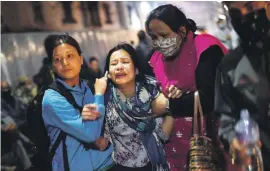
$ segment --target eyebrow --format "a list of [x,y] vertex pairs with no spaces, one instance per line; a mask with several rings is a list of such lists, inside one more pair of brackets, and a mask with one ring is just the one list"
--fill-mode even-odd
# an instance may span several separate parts
[[[120,57],[120,59],[127,59],[131,60],[127,57],[123,56],[124,57]],[[114,59],[109,62],[117,61],[117,59]]]
[[65,53],[74,53],[74,51],[70,50],[72,51],[68,51]]
[[[74,53],[74,50],[70,49],[67,49],[69,50],[64,53]],[[57,53],[56,55],[58,55]]]

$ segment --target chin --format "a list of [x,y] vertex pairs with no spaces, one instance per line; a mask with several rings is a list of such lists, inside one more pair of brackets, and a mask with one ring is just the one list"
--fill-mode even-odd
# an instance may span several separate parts
[[133,81],[123,80],[116,80],[114,83],[115,85],[121,87],[125,86],[129,86],[132,82]]
[[169,55],[171,56],[167,56],[165,57],[164,55],[164,59],[167,60],[173,60],[178,56],[176,55]]
[[64,74],[66,75],[62,75],[61,77],[66,80],[70,80],[75,78],[77,76],[72,75]]
[[115,84],[118,86],[121,86],[126,84],[127,82],[128,81],[121,80],[117,80],[116,82],[115,80]]

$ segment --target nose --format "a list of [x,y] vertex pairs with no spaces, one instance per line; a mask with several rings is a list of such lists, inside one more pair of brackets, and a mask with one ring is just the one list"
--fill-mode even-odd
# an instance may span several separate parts
[[156,39],[156,40],[160,41],[163,40],[163,37],[158,35]]
[[119,71],[123,70],[123,64],[121,63],[120,62],[117,66],[117,71]]
[[63,58],[62,61],[62,65],[65,66],[69,64],[69,61],[65,58]]

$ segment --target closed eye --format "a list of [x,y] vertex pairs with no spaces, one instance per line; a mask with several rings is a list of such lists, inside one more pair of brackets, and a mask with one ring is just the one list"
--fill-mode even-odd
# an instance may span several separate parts
[[110,62],[110,65],[115,66],[113,65],[117,65],[118,62],[117,61],[114,61]]

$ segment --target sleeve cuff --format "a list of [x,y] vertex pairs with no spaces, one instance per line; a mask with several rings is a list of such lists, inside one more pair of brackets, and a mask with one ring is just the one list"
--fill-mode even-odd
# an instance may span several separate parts
[[162,130],[158,132],[158,135],[160,139],[164,142],[167,142],[168,141],[170,137],[169,137],[166,135],[165,134]]
[[95,104],[101,105],[100,104],[104,105],[104,95],[95,95],[95,102],[94,100]]

